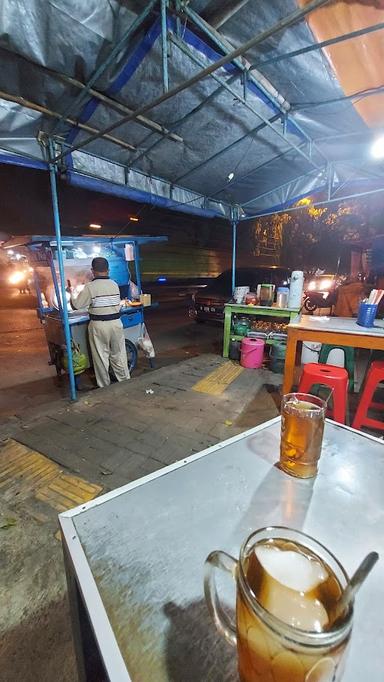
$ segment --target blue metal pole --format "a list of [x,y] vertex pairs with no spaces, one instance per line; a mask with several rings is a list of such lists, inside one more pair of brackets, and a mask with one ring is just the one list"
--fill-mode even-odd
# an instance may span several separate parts
[[168,60],[168,50],[167,27],[167,0],[160,0],[161,12],[161,28],[162,50],[162,65],[163,87],[163,91],[167,92],[169,88]]
[[232,222],[232,296],[236,286],[236,258],[237,238],[237,227],[238,223],[236,219],[233,219]]
[[[52,204],[55,232],[57,244],[57,255],[59,267],[61,293],[62,311],[65,341],[67,350],[69,380],[70,384],[70,399],[76,401],[76,393],[75,376],[73,366],[71,343],[71,336],[66,296],[66,287],[64,266],[61,233],[60,217],[58,201],[56,177],[55,167],[53,163],[49,163],[49,168],[51,192]],[[50,144],[50,157],[53,158],[53,153],[52,144]]]

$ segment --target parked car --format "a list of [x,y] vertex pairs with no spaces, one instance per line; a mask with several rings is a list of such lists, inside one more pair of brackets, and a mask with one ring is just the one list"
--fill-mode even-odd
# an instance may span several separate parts
[[[210,283],[195,294],[194,299],[194,304],[190,311],[190,315],[195,318],[196,322],[215,321],[223,322],[224,316],[224,305],[232,299],[232,272],[230,268],[222,273]],[[251,291],[255,291],[258,285],[264,283],[270,283],[276,286],[287,284],[291,271],[286,268],[278,266],[257,266],[253,268],[238,268],[236,271],[236,286],[249,286]]]

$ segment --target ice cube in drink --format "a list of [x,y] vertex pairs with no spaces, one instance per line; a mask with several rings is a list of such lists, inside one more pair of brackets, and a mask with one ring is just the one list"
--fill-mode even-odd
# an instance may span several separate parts
[[[245,563],[246,579],[252,594],[263,609],[281,622],[283,632],[285,624],[300,632],[323,633],[329,624],[328,614],[341,593],[340,584],[329,566],[303,546],[291,541],[275,539],[259,543],[250,553]],[[252,607],[240,589],[237,601],[237,619],[239,671],[241,682],[332,682],[340,679],[337,671],[346,643],[333,647],[313,649],[295,645],[272,628],[268,626]],[[319,664],[324,660],[328,662]]]
[[280,467],[286,472],[299,477],[306,478],[315,476],[317,472],[317,464],[320,457],[324,426],[324,408],[320,399],[315,398],[318,404],[297,398],[294,393],[283,398],[281,425],[281,436]]

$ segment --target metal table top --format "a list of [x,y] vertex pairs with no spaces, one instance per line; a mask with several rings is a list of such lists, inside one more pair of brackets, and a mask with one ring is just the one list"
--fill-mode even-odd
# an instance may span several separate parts
[[380,682],[383,678],[384,656],[380,643],[384,636],[384,446],[382,441],[328,421],[318,477],[308,480],[294,479],[274,466],[279,457],[280,417],[269,422],[174,465],[110,493],[60,516],[65,544],[111,680],[142,682],[231,682],[237,681],[235,651],[219,636],[210,620],[203,597],[203,563],[210,550],[222,549],[237,557],[241,542],[252,530],[269,525],[284,525],[305,531],[327,546],[341,561],[350,575],[367,551],[377,550],[382,557],[358,596],[351,647],[344,678],[345,682]]
[[368,336],[376,336],[383,337],[384,331],[384,320],[375,320],[374,326],[369,328],[358,326],[356,318],[342,317],[316,316],[303,315],[299,318],[289,323],[289,328],[301,329],[308,331],[314,331],[337,332],[348,334],[358,334]]

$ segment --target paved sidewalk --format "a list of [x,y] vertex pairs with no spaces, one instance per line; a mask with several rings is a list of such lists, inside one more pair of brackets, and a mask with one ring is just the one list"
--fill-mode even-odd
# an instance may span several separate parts
[[42,453],[73,472],[109,488],[119,486],[232,436],[278,413],[274,402],[264,385],[280,384],[280,376],[265,370],[258,371],[244,370],[219,396],[193,391],[192,387],[214,369],[229,364],[219,356],[205,355],[178,364],[160,369],[123,384],[116,384],[109,388],[92,392],[75,404],[63,407],[20,428],[16,425],[11,434],[16,440]]
[[[2,664],[1,682],[50,682],[55,679],[65,682],[75,682],[76,678],[60,542],[57,536],[57,508],[78,496],[81,489],[108,491],[232,436],[278,414],[276,405],[281,377],[266,370],[243,370],[236,377],[237,367],[215,355],[203,355],[175,365],[171,365],[106,389],[90,392],[73,405],[59,400],[44,415],[35,410],[27,420],[12,419],[0,427],[0,439],[12,438],[23,446],[23,469],[14,471],[12,480],[7,480],[9,470],[3,456],[14,441],[4,440],[0,453],[0,486],[10,491],[0,498],[0,530],[2,545],[0,557],[0,653]],[[52,468],[53,484],[39,487],[39,472],[45,476]],[[31,475],[28,456],[39,464]],[[214,380],[220,375],[224,384],[218,387]],[[217,370],[212,380],[209,375]]]

